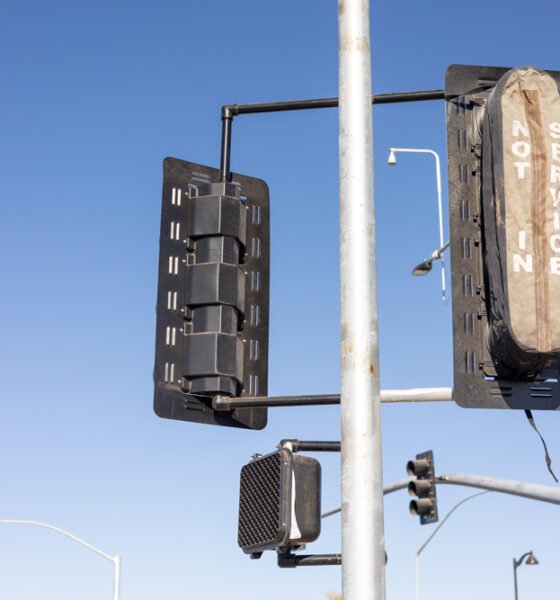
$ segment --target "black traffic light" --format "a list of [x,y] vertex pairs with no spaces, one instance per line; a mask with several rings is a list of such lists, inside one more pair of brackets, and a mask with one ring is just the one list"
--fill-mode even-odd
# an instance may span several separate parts
[[196,422],[256,429],[266,427],[267,408],[242,408],[216,412],[211,405],[214,396],[267,396],[269,276],[269,198],[266,182],[234,173],[231,182],[219,182],[219,170],[173,158],[165,158],[164,166],[157,307],[154,410],[161,417]]
[[321,515],[321,467],[317,460],[291,452],[287,447],[268,455],[256,457],[253,461],[242,468],[240,478],[239,516],[238,525],[238,544],[246,553],[258,558],[263,551],[284,548],[293,548],[315,540],[320,535]]
[[409,505],[410,513],[415,516],[419,516],[421,525],[438,522],[437,499],[433,453],[432,451],[427,451],[416,455],[416,459],[408,461],[407,466],[407,471],[408,475],[415,478],[410,481],[408,485],[408,491],[410,496],[416,496],[417,498],[411,501]]
[[510,70],[506,68],[453,65],[446,71],[446,100],[453,321],[454,400],[463,407],[532,409],[557,409],[560,405],[560,206],[560,73],[528,68]]

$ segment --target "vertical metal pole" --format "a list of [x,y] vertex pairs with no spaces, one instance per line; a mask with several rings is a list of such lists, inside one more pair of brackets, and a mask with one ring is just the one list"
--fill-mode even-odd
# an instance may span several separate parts
[[122,557],[118,556],[113,557],[114,569],[114,581],[113,600],[120,600],[120,580],[121,562],[121,558]]
[[514,557],[513,561],[513,565],[514,583],[514,596],[515,600],[518,600],[518,592],[517,573],[517,569],[518,565],[516,560]]
[[415,596],[416,600],[420,600],[420,575],[419,566],[420,554],[417,553],[416,556],[416,565],[415,563],[416,569],[416,592]]
[[342,593],[344,600],[384,600],[385,594],[382,467],[381,458],[380,394],[379,388],[374,206],[373,201],[373,147],[371,89],[371,57],[368,0],[339,0],[339,123],[340,221],[341,331],[341,388],[342,532]]
[[[439,247],[440,249],[444,247],[443,214],[442,199],[442,194],[441,173],[439,156],[436,152],[432,151],[431,152],[435,159],[436,169],[437,196],[438,200],[438,214],[439,236]],[[446,299],[445,265],[443,251],[440,257],[441,267],[442,299],[445,303]]]
[[231,151],[231,137],[233,117],[229,109],[222,107],[222,125],[221,148],[220,170],[221,180],[223,182],[229,182],[231,175],[230,169]]

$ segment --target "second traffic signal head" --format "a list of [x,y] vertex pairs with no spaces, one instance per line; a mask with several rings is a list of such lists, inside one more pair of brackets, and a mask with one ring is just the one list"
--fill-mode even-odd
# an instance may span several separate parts
[[407,466],[407,472],[409,476],[417,478],[410,481],[408,485],[408,489],[409,495],[418,497],[410,502],[409,507],[410,513],[415,516],[419,516],[421,525],[438,522],[437,501],[435,475],[433,452],[429,451],[417,455],[415,460],[408,461]]
[[296,454],[285,448],[265,456],[259,456],[242,468],[240,478],[239,518],[238,525],[238,544],[244,552],[258,558],[263,551],[298,546],[316,540],[320,533],[321,505],[320,491],[321,469],[319,462],[312,458]]

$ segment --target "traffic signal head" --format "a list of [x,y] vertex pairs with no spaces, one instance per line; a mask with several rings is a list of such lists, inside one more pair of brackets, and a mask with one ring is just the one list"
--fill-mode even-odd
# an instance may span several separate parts
[[528,68],[514,69],[452,65],[446,72],[446,101],[448,150],[450,239],[453,307],[454,401],[465,407],[536,409],[557,409],[560,405],[560,232],[560,97],[558,93],[560,73]]
[[266,426],[267,408],[244,408],[215,412],[211,399],[217,395],[236,396],[267,396],[269,269],[269,209],[268,188],[262,180],[234,174],[231,182],[220,182],[218,169],[167,157],[164,166],[157,308],[154,410],[159,416],[174,419],[256,429]]
[[258,556],[265,550],[273,550],[285,547],[295,547],[316,540],[320,533],[321,515],[321,470],[319,462],[312,458],[296,454],[284,448],[271,454],[257,458],[242,468],[240,478],[239,518],[238,523],[238,544],[245,553]]
[[411,501],[409,506],[410,513],[415,516],[419,516],[421,525],[438,522],[437,501],[434,461],[432,451],[428,451],[417,455],[415,460],[408,461],[407,466],[407,474],[411,477],[415,477],[408,483],[408,491],[410,496],[416,496],[417,498]]

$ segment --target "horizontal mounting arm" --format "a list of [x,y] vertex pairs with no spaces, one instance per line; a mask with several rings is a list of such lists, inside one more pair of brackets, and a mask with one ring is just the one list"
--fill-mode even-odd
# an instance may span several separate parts
[[[241,408],[265,406],[269,407],[292,406],[311,406],[334,405],[340,404],[340,394],[323,394],[319,395],[283,396],[267,397],[263,396],[247,397],[237,397],[217,396],[213,398],[213,409],[228,411],[237,408]],[[441,387],[439,388],[420,388],[389,390],[381,390],[381,403],[449,402],[452,400],[452,388]]]
[[277,558],[279,568],[293,568],[303,566],[332,566],[341,565],[342,561],[341,554],[298,555],[290,552],[286,553],[279,553]]
[[[307,99],[261,103],[224,105],[222,108],[222,117],[227,118],[237,116],[243,114],[250,114],[285,111],[326,108],[333,108],[338,107],[339,103],[338,97],[333,97],[329,98]],[[445,99],[445,90],[429,90],[425,91],[421,91],[390,93],[372,95],[372,104],[400,103],[404,102],[438,100]]]
[[[339,106],[339,98],[308,99],[248,104],[238,104],[224,105],[221,112],[222,124],[221,156],[220,171],[222,181],[229,181],[231,176],[230,166],[231,160],[231,146],[232,126],[234,117],[243,114],[251,114],[323,108],[334,108]],[[377,94],[372,96],[372,104],[382,104],[445,99],[445,90],[429,90],[423,91]]]

